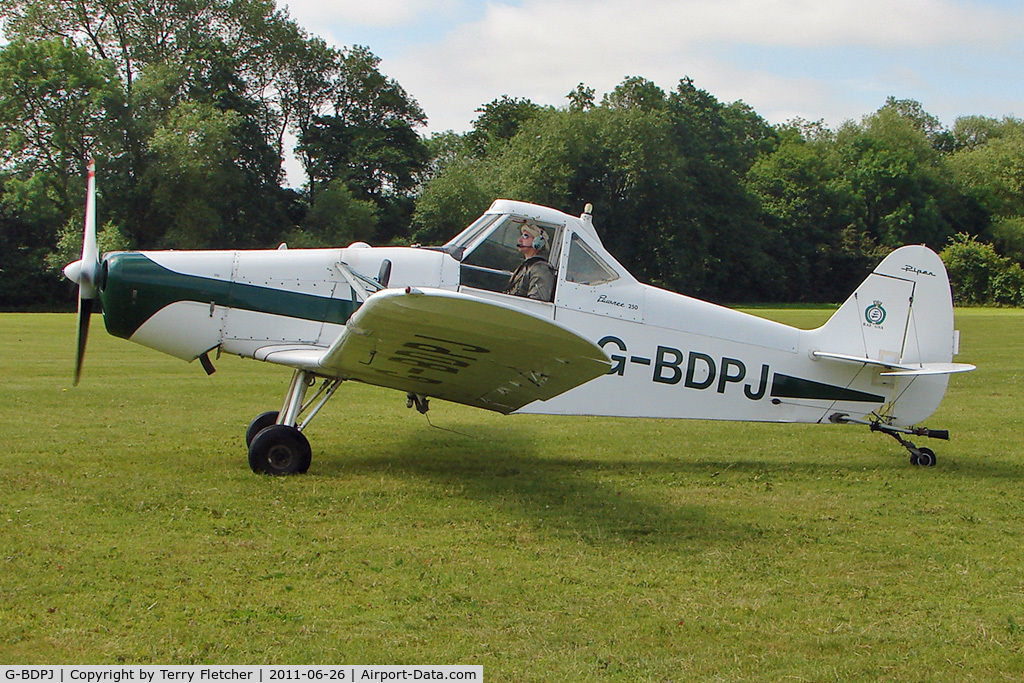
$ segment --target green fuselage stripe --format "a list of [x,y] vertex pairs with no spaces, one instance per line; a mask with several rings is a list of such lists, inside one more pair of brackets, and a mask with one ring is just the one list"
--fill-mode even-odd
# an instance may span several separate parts
[[122,253],[109,256],[105,262],[101,294],[105,324],[110,334],[129,339],[139,327],[160,310],[173,303],[187,301],[329,323],[344,324],[359,305],[357,301],[324,297],[213,278],[177,273],[161,266],[140,253]]
[[841,387],[776,373],[774,377],[771,392],[771,397],[780,398],[817,400],[838,401],[847,401],[877,403],[884,403],[886,399],[882,396]]

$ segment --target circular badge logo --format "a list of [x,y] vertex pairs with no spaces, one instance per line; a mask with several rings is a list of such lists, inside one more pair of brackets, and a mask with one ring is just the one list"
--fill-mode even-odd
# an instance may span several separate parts
[[867,322],[873,325],[881,325],[884,321],[886,317],[886,310],[881,306],[881,302],[876,301],[865,310],[865,318]]

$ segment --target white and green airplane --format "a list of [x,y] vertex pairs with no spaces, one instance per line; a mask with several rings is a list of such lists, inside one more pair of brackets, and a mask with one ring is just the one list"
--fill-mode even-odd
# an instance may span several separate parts
[[[521,413],[781,422],[861,424],[894,437],[910,452],[913,465],[935,465],[935,453],[903,438],[907,435],[948,439],[948,431],[917,427],[938,408],[951,374],[975,369],[972,365],[951,362],[958,349],[949,281],[942,260],[925,246],[906,246],[891,252],[821,328],[802,330],[637,282],[603,247],[588,207],[579,217],[521,202],[496,200],[484,215],[442,247],[373,247],[360,243],[333,249],[115,252],[99,255],[96,244],[95,173],[90,165],[83,256],[63,271],[79,285],[78,350],[74,382],[80,378],[91,311],[99,300],[107,332],[213,370],[211,351],[289,366],[294,372],[281,409],[256,416],[246,432],[250,467],[256,472],[283,475],[308,471],[312,449],[303,431],[345,380],[352,380],[399,390],[423,413],[433,397],[508,414]],[[554,270],[553,301],[504,294],[511,274],[524,259],[516,243],[539,233],[534,242]]]

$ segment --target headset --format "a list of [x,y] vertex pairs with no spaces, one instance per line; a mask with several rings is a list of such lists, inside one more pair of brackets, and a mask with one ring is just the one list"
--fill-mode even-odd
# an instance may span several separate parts
[[538,228],[540,234],[533,240],[532,247],[538,251],[542,251],[546,246],[546,235],[543,229]]

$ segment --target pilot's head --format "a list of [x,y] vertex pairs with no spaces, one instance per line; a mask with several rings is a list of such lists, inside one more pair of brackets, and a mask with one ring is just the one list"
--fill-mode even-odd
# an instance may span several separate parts
[[527,258],[531,257],[544,250],[547,245],[545,232],[535,224],[529,221],[524,221],[521,225],[521,229],[519,238],[517,242],[517,247],[522,254]]

